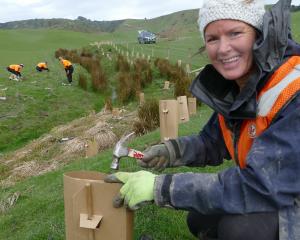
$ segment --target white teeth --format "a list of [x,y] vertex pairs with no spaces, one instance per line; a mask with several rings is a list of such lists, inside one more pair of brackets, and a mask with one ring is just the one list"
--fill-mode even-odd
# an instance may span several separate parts
[[237,57],[231,57],[233,58],[223,59],[221,60],[223,64],[224,63],[230,63],[235,61],[239,58]]

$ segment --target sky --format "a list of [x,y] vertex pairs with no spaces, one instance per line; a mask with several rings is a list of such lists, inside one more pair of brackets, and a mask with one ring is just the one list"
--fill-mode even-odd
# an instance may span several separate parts
[[[127,18],[136,19],[153,18],[179,11],[183,10],[200,8],[203,0],[0,0],[0,23],[19,20],[42,18],[46,19],[51,18],[60,18],[75,19],[79,16],[82,16],[91,20],[105,21],[127,19]],[[292,4],[298,6],[300,5],[300,0],[292,0]],[[276,3],[276,0],[264,0],[266,4]]]

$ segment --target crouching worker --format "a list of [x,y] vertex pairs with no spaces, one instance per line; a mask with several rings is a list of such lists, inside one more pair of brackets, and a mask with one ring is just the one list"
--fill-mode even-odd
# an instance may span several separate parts
[[37,64],[36,69],[38,72],[47,71],[49,72],[50,71],[48,67],[47,62],[41,62]]
[[74,69],[71,62],[68,60],[64,59],[61,57],[59,57],[59,60],[62,64],[65,70],[67,78],[69,83],[72,83],[72,76]]
[[7,67],[7,71],[8,71],[12,74],[9,77],[10,80],[14,80],[19,81],[21,78],[22,77],[21,72],[24,66],[24,64],[12,64]]
[[130,208],[136,209],[147,203],[154,203],[161,207],[167,207],[188,211],[187,224],[191,233],[198,239],[241,240],[300,240],[300,234],[300,61],[300,45],[292,40],[290,29],[290,8],[291,0],[281,0],[265,13],[263,0],[203,0],[204,4],[199,13],[199,27],[204,43],[209,62],[191,84],[190,90],[195,97],[212,108],[214,112],[199,134],[179,137],[151,147],[145,151],[143,159],[139,160],[141,167],[161,170],[167,167],[176,167],[180,166],[199,167],[220,165],[226,160],[234,160],[234,165],[216,173],[188,172],[158,175],[148,171],[141,171],[133,173],[119,172],[108,176],[106,181],[123,183],[119,196],[115,200],[116,206],[123,202]]

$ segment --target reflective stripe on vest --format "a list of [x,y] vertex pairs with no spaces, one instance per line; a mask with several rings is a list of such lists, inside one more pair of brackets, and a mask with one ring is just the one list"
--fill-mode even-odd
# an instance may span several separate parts
[[239,138],[237,144],[237,153],[238,159],[235,159],[235,150],[233,141],[233,134],[226,126],[224,117],[219,114],[219,121],[225,143],[232,158],[238,163],[241,168],[246,168],[246,163],[247,155],[253,143],[254,138],[258,137],[264,130],[268,128],[274,118],[283,106],[284,107],[295,94],[300,91],[300,57],[296,56],[293,56],[278,69],[277,69],[268,82],[259,93],[258,98],[257,115],[256,119],[244,120],[241,125]]

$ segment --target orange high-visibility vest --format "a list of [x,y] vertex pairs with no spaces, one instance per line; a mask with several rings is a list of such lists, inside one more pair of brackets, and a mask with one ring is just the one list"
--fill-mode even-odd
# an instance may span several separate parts
[[63,59],[61,61],[64,67],[65,68],[66,68],[72,65],[72,63],[70,61]]
[[17,72],[21,72],[22,67],[20,65],[14,64],[13,65],[9,65],[9,68]]
[[289,101],[296,93],[300,91],[300,56],[293,56],[280,67],[276,70],[268,82],[259,93],[257,98],[258,110],[256,119],[243,120],[241,127],[239,139],[237,141],[235,147],[234,144],[233,134],[226,126],[224,117],[219,114],[218,117],[224,140],[228,150],[233,160],[234,160],[239,164],[240,168],[245,168],[247,164],[247,155],[252,146],[254,138],[258,137],[263,131],[267,129],[276,115]]
[[48,68],[46,63],[44,62],[40,62],[42,63],[38,63],[37,66],[40,68]]

